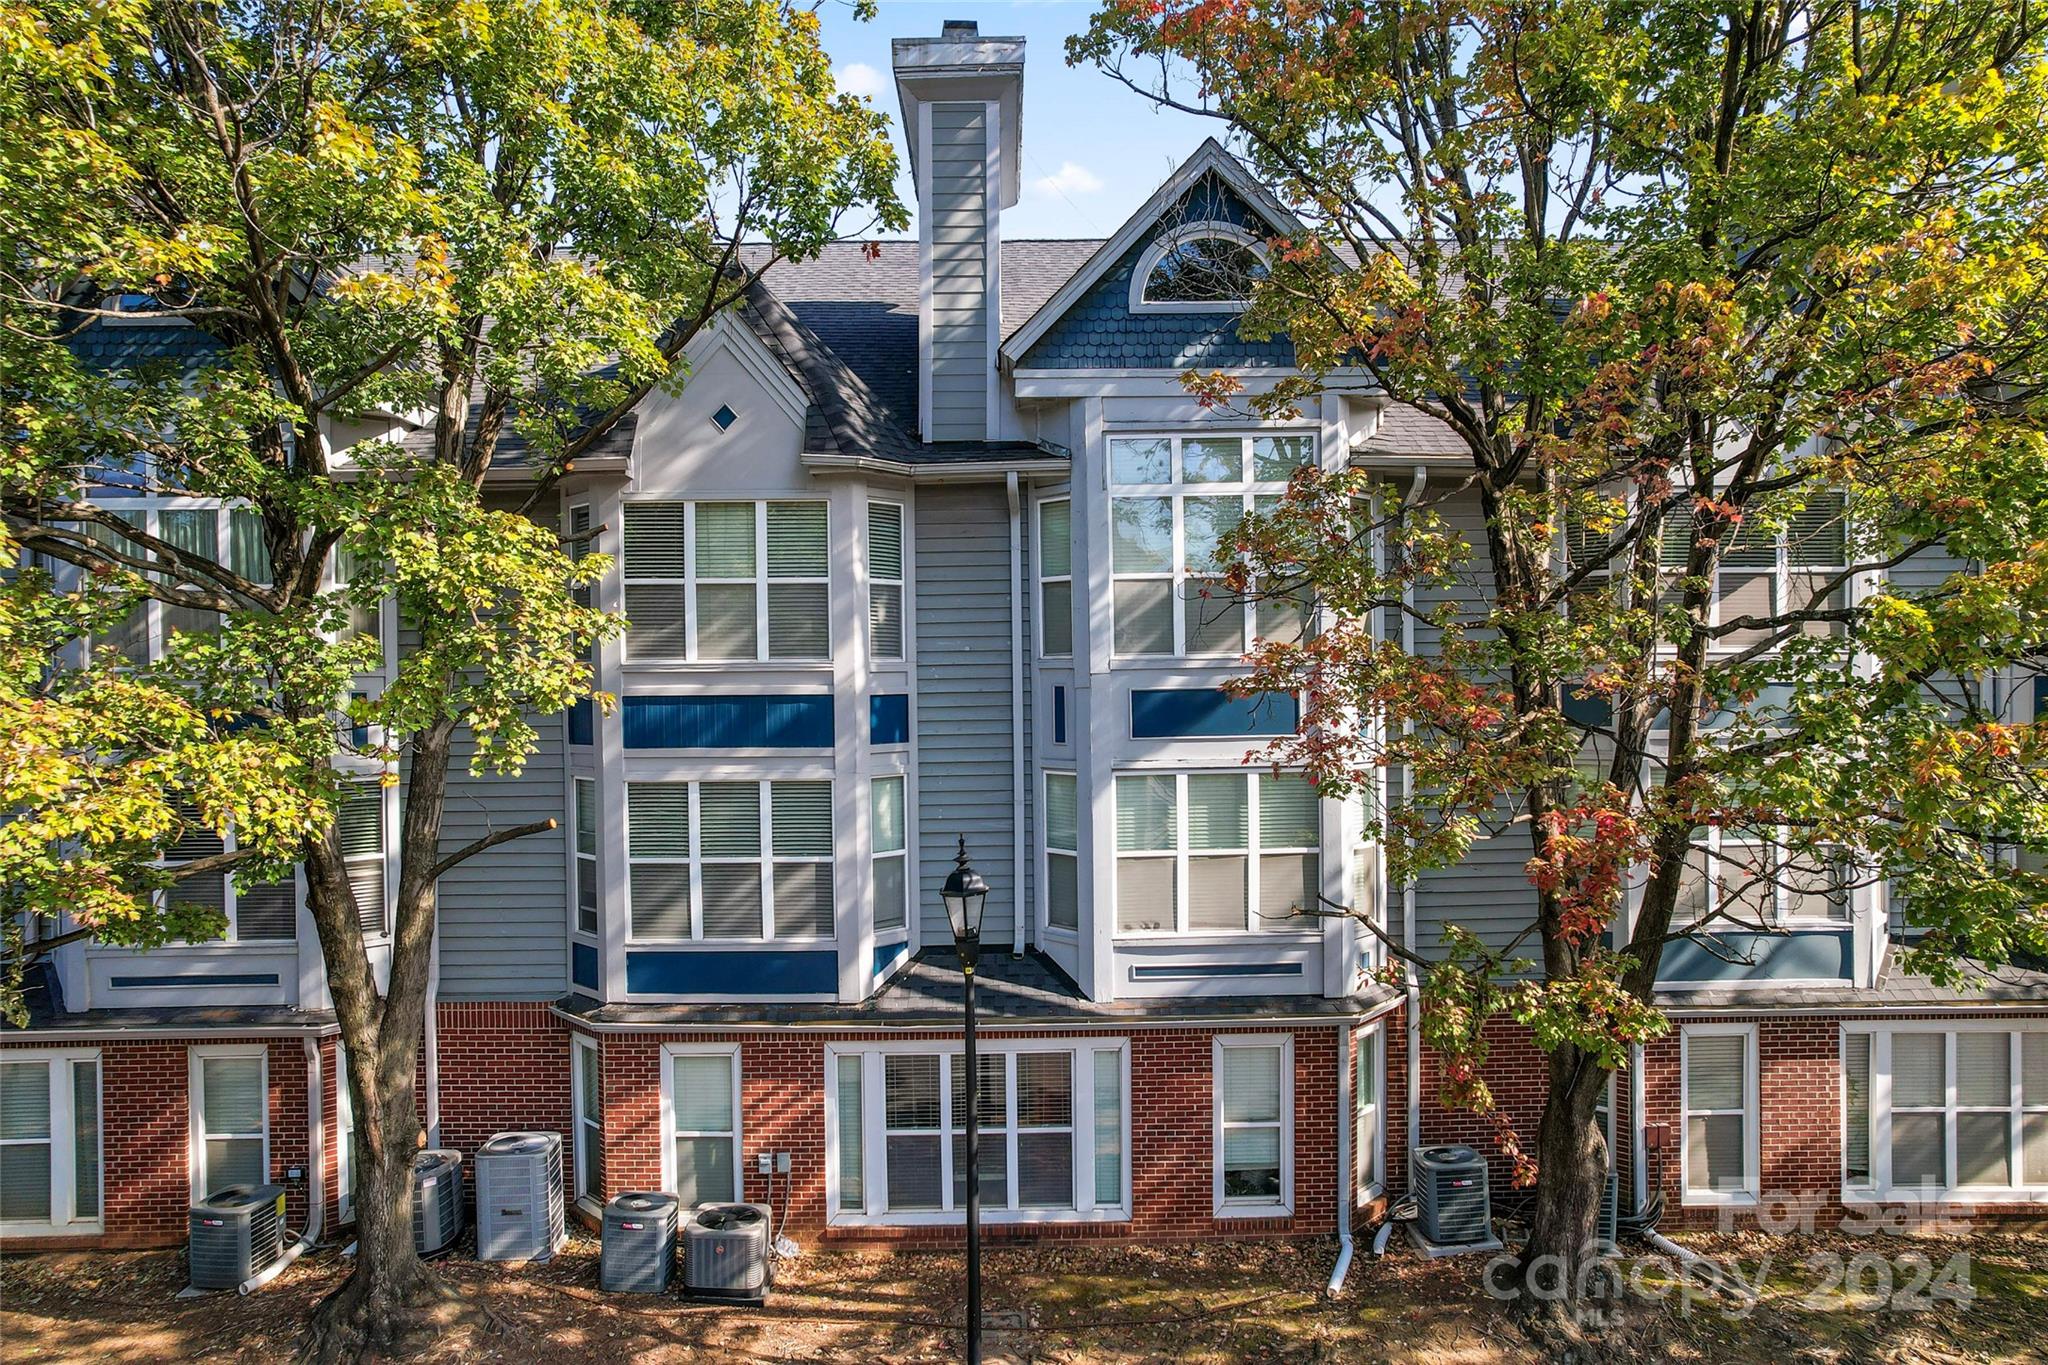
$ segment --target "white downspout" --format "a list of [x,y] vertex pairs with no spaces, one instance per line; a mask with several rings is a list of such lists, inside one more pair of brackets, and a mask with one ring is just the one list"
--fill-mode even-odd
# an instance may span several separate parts
[[1639,1215],[1648,1199],[1646,1142],[1647,1134],[1647,1117],[1644,1112],[1645,1090],[1643,1071],[1643,1050],[1640,1044],[1632,1048],[1630,1071],[1630,1106],[1632,1118],[1632,1206]]
[[1351,1223],[1355,1208],[1352,1185],[1356,1164],[1352,1158],[1351,1088],[1352,1076],[1350,1053],[1353,1037],[1349,1021],[1337,1027],[1337,1155],[1338,1175],[1336,1188],[1339,1253],[1326,1288],[1327,1295],[1334,1296],[1340,1293],[1355,1254]]
[[307,1120],[309,1155],[309,1211],[306,1229],[299,1239],[262,1271],[238,1285],[238,1293],[244,1296],[266,1285],[317,1243],[324,1229],[325,1182],[324,1177],[326,1150],[323,1095],[323,1078],[318,1039],[309,1036],[302,1039],[307,1063]]
[[[1411,1149],[1420,1143],[1421,1109],[1421,1065],[1420,980],[1412,962],[1404,965],[1405,993],[1407,1136]],[[1416,953],[1417,911],[1415,878],[1411,874],[1402,889],[1403,945],[1410,954]],[[1412,582],[1403,582],[1401,632],[1403,652],[1412,658],[1416,647]],[[1411,506],[1424,489],[1427,477],[1427,466],[1415,465],[1406,502]],[[1410,1192],[1416,1189],[1412,1159],[1405,1161]],[[1413,799],[1406,787],[1412,783],[1412,764],[1404,772],[1404,799]],[[1412,721],[1403,721],[1404,731],[1412,731]]]
[[1028,585],[1023,581],[1022,542],[1023,525],[1020,480],[1015,469],[1006,473],[1005,488],[1008,506],[1011,592],[1011,671],[1013,844],[1013,952],[1021,954],[1026,946],[1026,926],[1031,910],[1024,903],[1027,836],[1025,750],[1023,715],[1025,654],[1024,639],[1024,596]]
[[438,891],[436,891],[434,931],[431,941],[423,1040],[426,1085],[425,1108],[428,1146],[439,1148],[441,1140],[440,1084],[438,1046],[438,995],[441,957],[438,918]]

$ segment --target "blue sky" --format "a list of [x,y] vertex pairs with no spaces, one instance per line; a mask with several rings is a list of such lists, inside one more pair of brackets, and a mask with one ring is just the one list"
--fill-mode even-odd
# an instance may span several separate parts
[[[1110,235],[1205,138],[1222,130],[1213,121],[1159,109],[1089,67],[1069,68],[1064,59],[1064,38],[1087,27],[1094,0],[1027,0],[1023,3],[963,3],[959,0],[880,0],[879,18],[866,24],[853,19],[849,6],[828,3],[821,12],[823,40],[843,89],[871,96],[894,124],[901,120],[889,67],[891,38],[936,35],[945,19],[975,19],[984,35],[1027,38],[1020,201],[1004,213],[1002,231],[1009,241],[1032,237],[1097,237]],[[915,209],[907,172],[899,178],[898,195]]]

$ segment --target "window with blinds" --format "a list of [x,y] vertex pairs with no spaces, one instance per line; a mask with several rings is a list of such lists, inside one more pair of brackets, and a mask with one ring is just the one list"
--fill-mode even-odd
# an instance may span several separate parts
[[704,1202],[729,1202],[739,1199],[739,1111],[740,1059],[737,1047],[712,1051],[669,1051],[670,1083],[667,1099],[673,1137],[673,1191],[686,1209]]
[[601,1055],[596,1045],[578,1038],[575,1043],[576,1097],[575,1195],[600,1203],[605,1199],[604,1169],[602,1080]]
[[386,886],[386,838],[385,793],[380,783],[358,783],[355,790],[342,802],[336,816],[336,830],[361,930],[366,936],[380,937],[388,933],[388,904]]
[[627,784],[629,911],[631,936],[639,940],[828,939],[834,935],[832,867],[832,798],[830,781],[781,780],[765,782],[632,782]]
[[[207,909],[225,917],[221,941],[288,941],[296,939],[298,899],[295,877],[272,883],[256,883],[222,869],[179,878],[162,896],[168,902]],[[186,804],[177,811],[180,825],[177,841],[162,851],[161,864],[168,868],[221,856],[236,851],[233,830],[218,832],[207,826],[197,809]]]
[[[1836,582],[1848,566],[1847,508],[1841,493],[1819,492],[1793,511],[1782,530],[1766,526],[1760,515],[1738,530],[1723,552],[1714,595],[1712,624],[1731,624],[1746,617],[1761,621],[1791,613],[1839,609],[1847,604],[1846,584]],[[1660,549],[1660,565],[1673,577],[1685,569],[1691,541],[1691,512],[1689,506],[1667,513]],[[1716,638],[1715,650],[1738,651],[1773,638],[1779,633],[1761,625]],[[1796,625],[1797,633],[1824,635],[1844,632],[1840,622],[1810,621]]]
[[903,930],[907,925],[910,884],[907,848],[906,778],[900,776],[874,778],[870,787],[870,810],[873,847],[872,862],[872,926],[878,931]]
[[1314,437],[1305,435],[1116,437],[1109,442],[1113,592],[1113,651],[1120,656],[1241,656],[1253,638],[1294,639],[1307,622],[1299,603],[1279,596],[1255,606],[1256,592],[1240,598],[1224,586],[1221,554],[1230,546],[1238,524],[1248,512],[1265,511],[1277,503],[1294,471],[1315,462]]
[[1850,1185],[1867,1186],[1873,1181],[1871,1126],[1871,1036],[1866,1033],[1845,1033],[1843,1040],[1845,1106],[1844,1159],[1845,1178]]
[[829,545],[827,508],[824,502],[632,502],[623,507],[623,594],[629,629],[626,648],[630,660],[772,661],[824,660],[829,657]]
[[[1124,1205],[1124,1044],[1101,1041],[1071,1044],[1034,1040],[996,1043],[977,1058],[978,1194],[984,1214],[994,1219],[1084,1217],[1098,1211],[1120,1211]],[[897,1052],[878,1047],[834,1054],[836,1088],[828,1157],[835,1171],[837,1212],[900,1221],[934,1221],[963,1208],[968,1194],[966,1074],[962,1054],[927,1051]],[[864,1142],[868,1131],[881,1133],[879,1150]]]
[[1072,540],[1071,499],[1052,499],[1038,503],[1039,632],[1041,657],[1067,657],[1073,654]]
[[593,779],[577,778],[573,780],[574,800],[575,899],[577,931],[594,937],[599,931],[597,786]]
[[1078,931],[1078,787],[1075,773],[1048,770],[1045,774],[1044,818],[1045,822],[1044,850],[1045,924],[1051,930]]
[[[255,583],[268,585],[272,569],[260,514],[248,506],[192,506],[193,499],[179,499],[177,506],[163,506],[157,497],[130,499],[117,515],[140,532],[157,537],[184,555],[226,565],[231,571]],[[137,604],[123,621],[94,640],[95,646],[113,646],[126,662],[139,665],[163,658],[173,638],[180,633],[217,631],[223,618],[209,610],[148,600]],[[138,544],[129,541],[111,529],[96,524],[85,528],[89,535],[138,558],[155,558]]]
[[904,656],[904,509],[901,504],[872,500],[868,504],[867,566],[869,585],[870,657],[879,660],[901,660]]
[[1269,1213],[1282,1211],[1291,1201],[1291,1185],[1288,1099],[1291,1041],[1283,1038],[1217,1039],[1214,1052],[1215,1172],[1217,1210],[1220,1216],[1246,1212]]
[[203,1198],[234,1185],[264,1185],[268,1175],[267,1077],[263,1052],[200,1052],[196,1056],[192,1110],[197,1117],[198,1139],[194,1149],[200,1165],[197,1184]]
[[1358,1033],[1354,1040],[1353,1106],[1354,1110],[1353,1154],[1356,1185],[1361,1192],[1379,1180],[1379,1153],[1381,1126],[1381,1083],[1384,1060],[1382,1026],[1376,1025]]
[[1319,798],[1301,774],[1235,773],[1125,774],[1115,778],[1117,817],[1117,932],[1121,935],[1309,930],[1320,907]]
[[1857,1070],[1866,1067],[1871,1076],[1888,1073],[1889,1114],[1871,1116],[1864,1182],[1919,1195],[1957,1191],[1997,1191],[1999,1197],[2048,1199],[2048,1030],[1991,1028],[1942,1031],[1907,1029],[1848,1033],[1844,1046],[1852,1125],[1848,1145],[1851,1180],[1855,1182],[1859,1149],[1854,1117],[1859,1098]]
[[1687,1196],[1725,1197],[1756,1194],[1756,1174],[1753,1156],[1756,1146],[1756,1035],[1753,1027],[1731,1029],[1685,1028],[1682,1033],[1685,1139],[1684,1182]]
[[8,1053],[0,1065],[0,1229],[38,1230],[97,1221],[101,1213],[101,1168],[100,1073],[97,1053],[53,1054]]

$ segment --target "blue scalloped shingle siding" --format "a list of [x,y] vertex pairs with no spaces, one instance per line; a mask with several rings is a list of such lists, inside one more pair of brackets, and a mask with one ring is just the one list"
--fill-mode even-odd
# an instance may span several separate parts
[[199,371],[206,363],[220,363],[225,349],[220,341],[197,327],[162,322],[126,324],[101,320],[82,330],[66,343],[82,364],[99,371],[138,369],[145,366],[176,365],[187,378]]
[[[1174,369],[1247,366],[1293,366],[1294,354],[1290,340],[1246,341],[1238,336],[1235,313],[1132,314],[1129,307],[1131,276],[1137,261],[1157,234],[1149,234],[1115,263],[1022,358],[1020,369]],[[1225,221],[1237,223],[1264,237],[1274,230],[1238,196],[1211,175],[1192,188],[1162,222]]]

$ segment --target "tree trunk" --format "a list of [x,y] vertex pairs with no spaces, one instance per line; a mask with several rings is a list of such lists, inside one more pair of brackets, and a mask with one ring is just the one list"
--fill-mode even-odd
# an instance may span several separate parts
[[354,1144],[357,1174],[355,1196],[357,1250],[350,1278],[317,1305],[300,1340],[298,1358],[302,1365],[318,1365],[411,1353],[424,1336],[445,1326],[435,1308],[454,1308],[454,1299],[417,1255],[413,1238],[411,1186],[413,1142],[392,1129],[417,1131],[417,1121],[400,1121],[396,1103],[401,1097],[409,1115],[413,1090],[409,1087],[384,1108],[377,1126],[359,1125]]
[[1575,1340],[1605,1296],[1598,1270],[1597,1223],[1608,1167],[1607,1143],[1593,1115],[1609,1073],[1567,1046],[1550,1057],[1551,1081],[1538,1131],[1537,1158],[1540,1163],[1529,1237],[1523,1250],[1517,1310],[1537,1334]]

